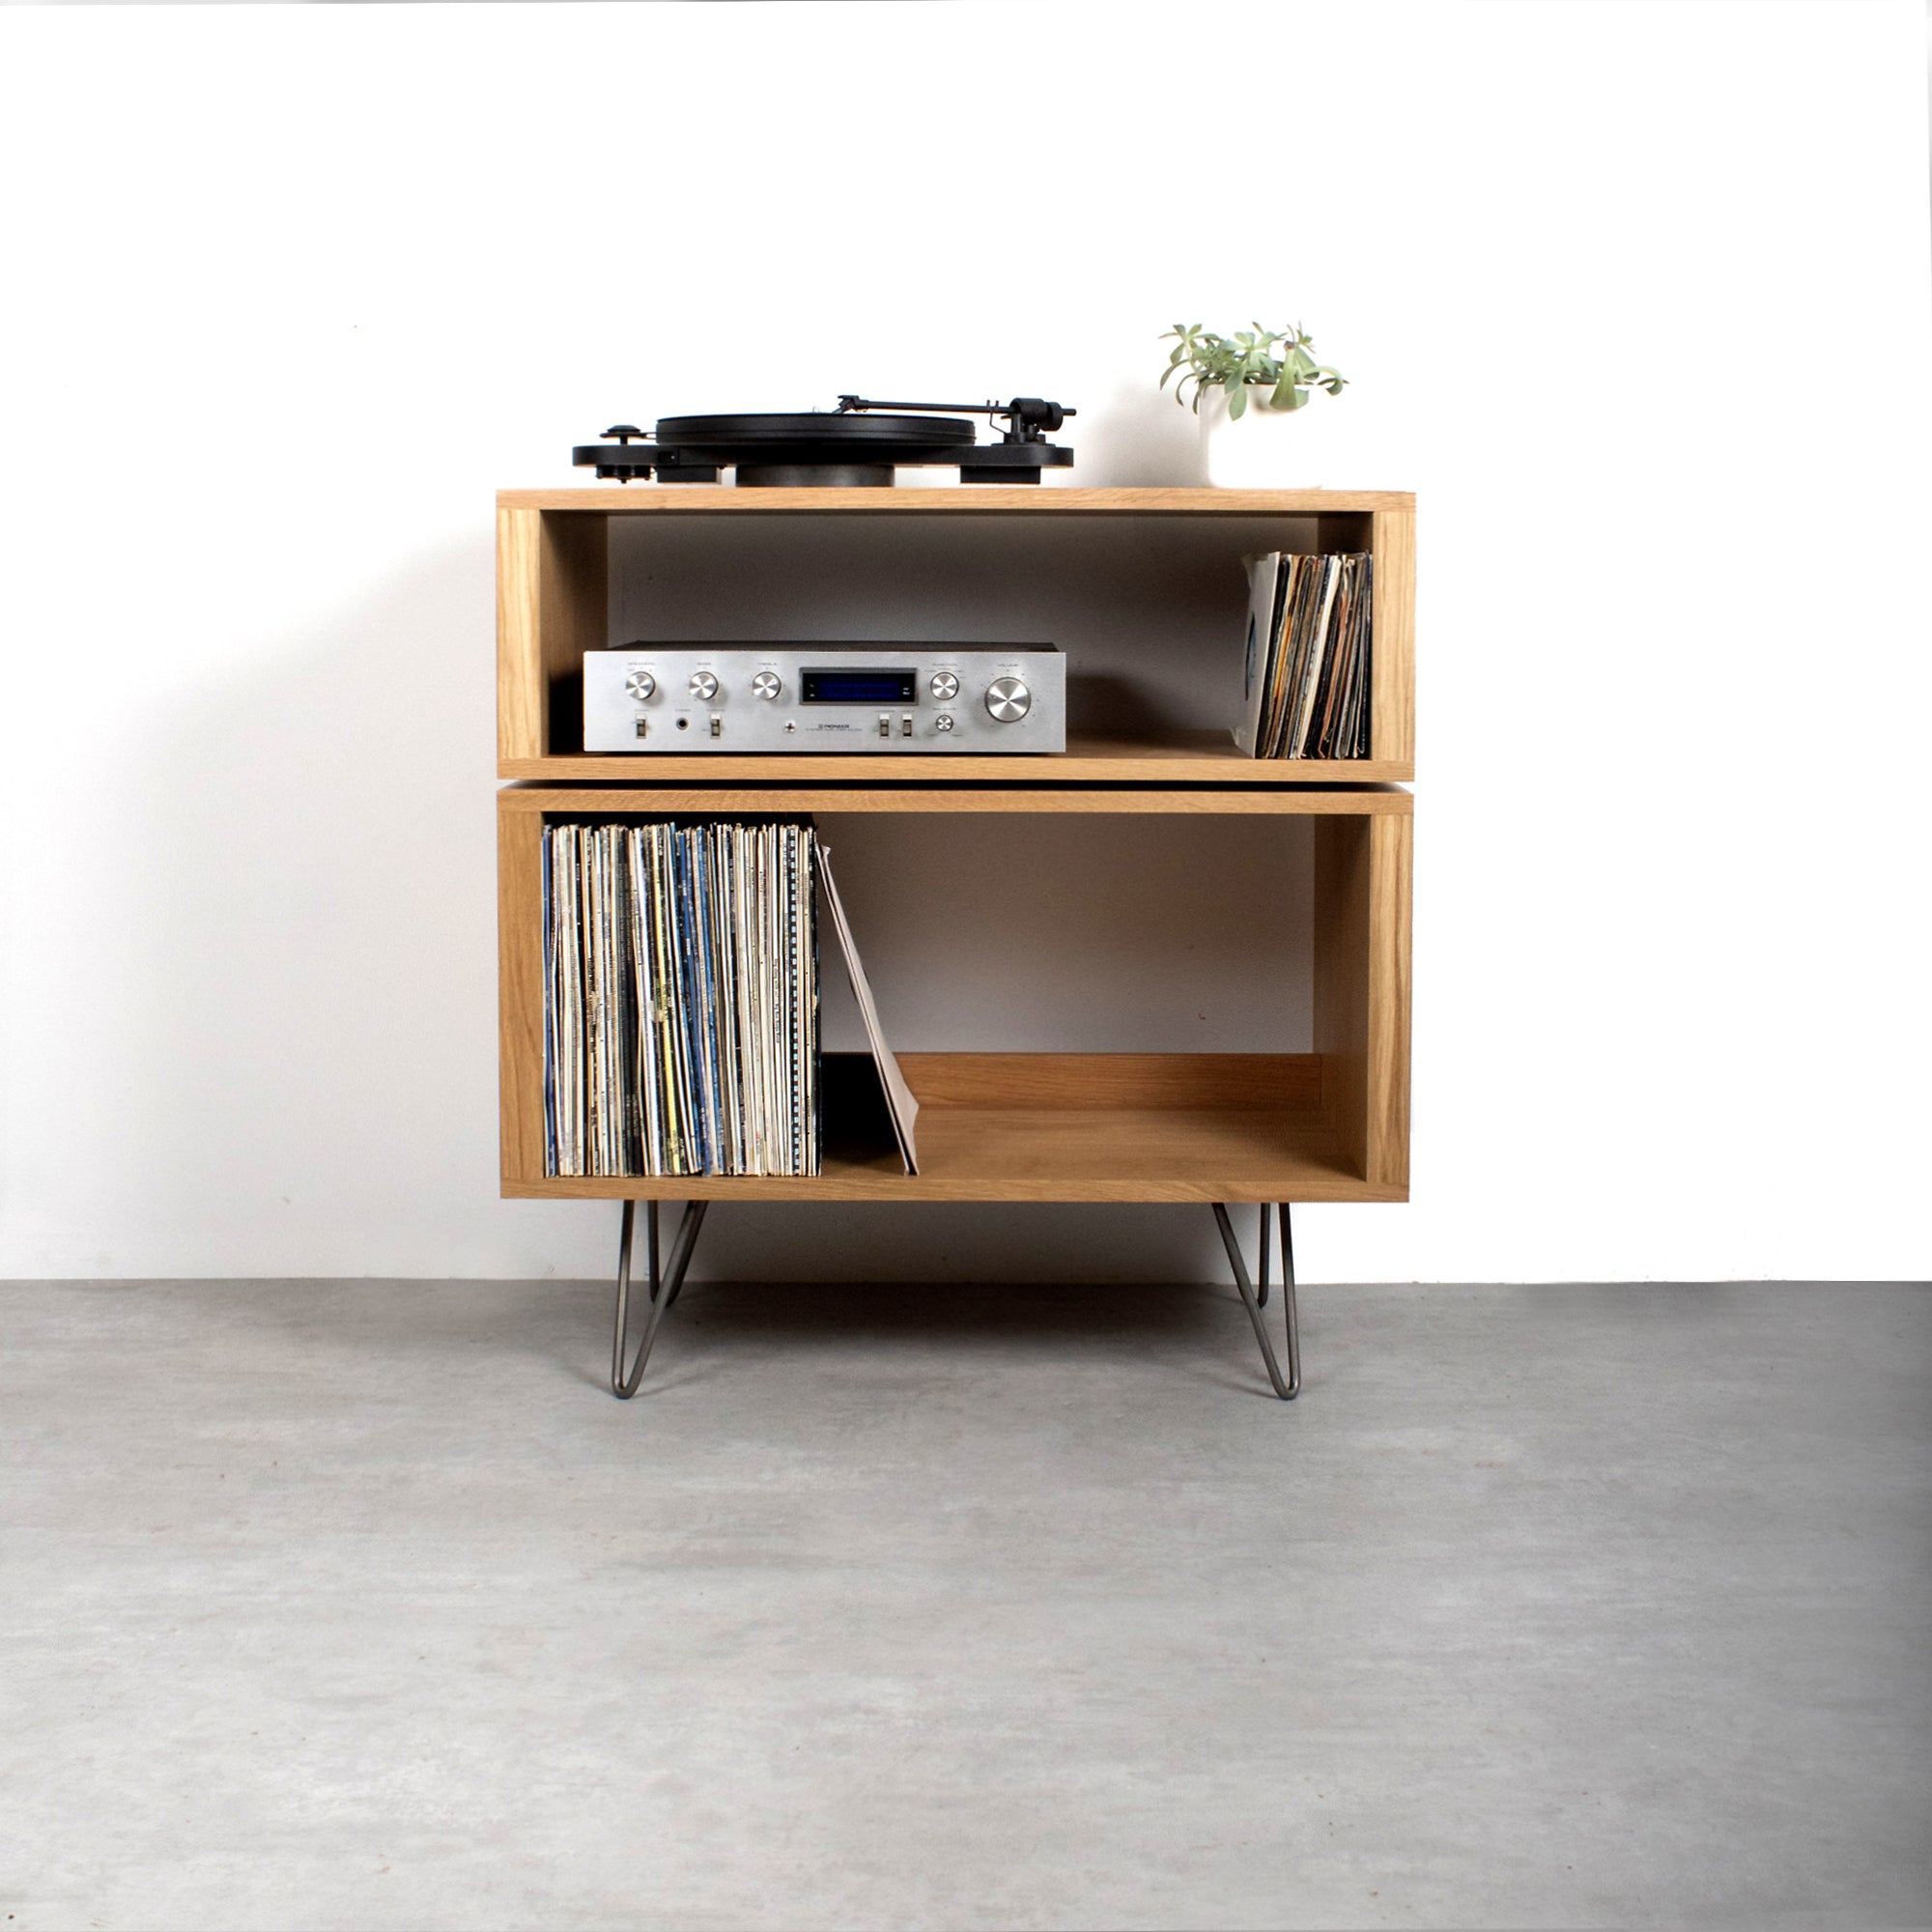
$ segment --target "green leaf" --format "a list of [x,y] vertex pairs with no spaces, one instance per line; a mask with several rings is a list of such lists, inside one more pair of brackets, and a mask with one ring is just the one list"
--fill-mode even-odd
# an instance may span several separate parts
[[1216,385],[1225,391],[1230,420],[1238,418],[1247,411],[1251,389],[1257,409],[1294,411],[1307,406],[1312,388],[1321,388],[1334,398],[1349,384],[1340,372],[1314,359],[1312,339],[1299,320],[1289,327],[1269,329],[1257,318],[1250,327],[1226,336],[1198,324],[1176,323],[1157,339],[1172,343],[1168,363],[1156,386],[1164,390],[1173,377],[1175,400],[1188,403],[1198,415],[1206,388]]

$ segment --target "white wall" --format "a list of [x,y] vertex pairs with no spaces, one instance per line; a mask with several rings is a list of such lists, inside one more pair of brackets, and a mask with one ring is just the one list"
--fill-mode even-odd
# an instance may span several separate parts
[[[1169,322],[1301,316],[1349,375],[1350,477],[1421,492],[1421,730],[1412,1205],[1301,1211],[1299,1258],[1310,1280],[1916,1276],[1928,1270],[1923,810],[1928,290],[1923,14],[1917,2],[1418,4],[1244,7],[1261,45],[1243,66],[1211,17],[1086,4],[14,9],[0,14],[5,667],[0,1272],[14,1275],[601,1273],[610,1264],[611,1209],[495,1199],[491,491],[569,480],[567,445],[612,421],[711,407],[823,407],[838,393],[1044,393],[1078,404],[1079,483],[1191,479],[1192,425],[1151,389]],[[753,1209],[715,1217],[709,1266],[725,1273],[1218,1273],[1206,1215],[1179,1210]],[[902,932],[878,940],[886,978],[970,1006],[984,965],[935,989],[929,950]],[[898,78],[926,105],[831,133],[828,100]],[[1229,903],[1279,854],[1231,854]],[[1144,982],[1149,1011],[1180,996],[1185,961]]]

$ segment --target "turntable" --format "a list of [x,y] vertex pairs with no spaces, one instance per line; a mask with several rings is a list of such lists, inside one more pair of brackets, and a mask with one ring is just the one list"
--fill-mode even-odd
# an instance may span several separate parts
[[[573,447],[573,464],[593,469],[600,479],[649,479],[669,483],[718,483],[721,469],[731,469],[739,487],[890,487],[898,467],[956,466],[961,483],[1037,484],[1044,469],[1072,467],[1073,450],[1045,440],[1044,431],[1057,430],[1077,411],[1038,398],[1015,398],[1006,404],[950,405],[873,401],[843,394],[835,412],[677,416],[659,419],[650,437],[634,425],[618,424],[603,433],[610,440]],[[975,414],[1008,425],[996,442],[979,443]]]

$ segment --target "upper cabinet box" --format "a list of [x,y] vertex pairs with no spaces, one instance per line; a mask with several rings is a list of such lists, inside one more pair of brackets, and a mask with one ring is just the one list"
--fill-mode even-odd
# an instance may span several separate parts
[[[1410,781],[1413,777],[1413,497],[1404,493],[980,487],[771,489],[643,484],[498,494],[498,760],[502,779],[585,780],[1010,777],[1023,761],[1027,780],[1218,784]],[[584,651],[632,642],[1054,642],[1067,655],[1068,751],[1050,756],[901,754],[681,757],[674,753],[587,754],[582,750],[582,668]],[[1229,731],[1239,713],[1247,600],[1243,556],[1269,550],[1373,554],[1371,751],[1367,759],[1255,761],[1236,752]]]

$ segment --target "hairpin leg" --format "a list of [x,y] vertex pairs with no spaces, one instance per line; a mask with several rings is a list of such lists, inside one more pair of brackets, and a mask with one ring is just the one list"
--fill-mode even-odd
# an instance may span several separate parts
[[1259,1298],[1250,1278],[1225,1205],[1216,1202],[1211,1207],[1276,1396],[1285,1401],[1294,1399],[1300,1387],[1298,1331],[1289,1203],[1280,1206],[1283,1257],[1283,1298],[1286,1320],[1288,1372],[1285,1379],[1260,1311],[1267,1293],[1267,1265],[1271,1214],[1270,1204],[1261,1206],[1259,1272],[1261,1285]]
[[649,1309],[633,1365],[625,1372],[636,1203],[626,1200],[622,1207],[611,1388],[615,1397],[626,1401],[635,1395],[649,1358],[655,1334],[663,1314],[677,1297],[709,1203],[696,1200],[688,1203],[672,1244],[668,1268],[661,1271],[658,1202],[646,1202]]

